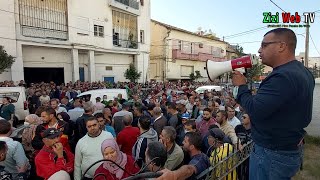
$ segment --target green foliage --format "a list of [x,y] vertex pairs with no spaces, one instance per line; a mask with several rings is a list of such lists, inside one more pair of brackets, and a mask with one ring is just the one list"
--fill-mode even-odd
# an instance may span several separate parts
[[129,67],[125,72],[124,75],[126,79],[130,80],[130,82],[135,82],[137,80],[141,77],[141,72],[138,72],[136,68],[132,62]]
[[263,75],[263,71],[265,67],[265,65],[260,62],[256,63],[258,64],[253,65],[253,67],[247,70],[246,76],[251,88],[252,90],[252,83],[254,83],[256,81],[260,81],[259,77]]
[[8,55],[6,51],[5,51],[3,46],[0,46],[0,74],[6,71],[5,70],[5,69],[10,68],[12,65],[14,61],[14,57],[10,55]]

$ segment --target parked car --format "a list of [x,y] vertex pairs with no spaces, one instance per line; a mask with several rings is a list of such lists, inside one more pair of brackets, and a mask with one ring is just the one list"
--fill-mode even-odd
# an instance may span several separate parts
[[96,90],[92,90],[84,92],[78,95],[77,97],[83,98],[89,100],[94,104],[96,103],[96,98],[99,97],[101,98],[102,101],[104,95],[107,95],[107,100],[113,100],[116,96],[117,98],[118,94],[122,94],[122,98],[126,100],[128,100],[128,95],[126,89],[98,89]]
[[212,91],[214,90],[217,91],[217,92],[222,90],[222,87],[220,86],[203,86],[199,87],[195,90],[198,94],[203,93],[204,93],[205,90]]
[[28,114],[29,116],[29,112],[27,99],[24,87],[0,87],[0,106],[2,106],[2,98],[4,97],[8,97],[10,98],[10,102],[15,106],[15,116],[16,120],[23,121]]

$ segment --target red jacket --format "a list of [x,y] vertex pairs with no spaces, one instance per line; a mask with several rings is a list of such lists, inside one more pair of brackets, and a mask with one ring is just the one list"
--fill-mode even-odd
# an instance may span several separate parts
[[43,146],[43,147],[40,151],[35,158],[36,172],[38,176],[47,179],[55,173],[61,170],[63,170],[69,173],[72,173],[74,169],[74,155],[70,151],[65,148],[64,149],[64,158],[57,158],[55,153],[54,153],[52,149],[46,146]]
[[[96,180],[109,180],[115,179],[113,180],[118,180],[118,179],[115,174],[111,174],[108,170],[103,167],[103,164],[101,164],[97,169],[95,172],[95,176],[100,173],[105,175],[105,177],[102,175],[97,176],[95,179]],[[128,155],[127,156],[127,163],[124,169],[128,171],[129,173],[134,174],[138,172],[139,170],[139,168],[134,165],[134,160],[132,156]],[[131,176],[127,173],[125,171],[121,179],[123,179]]]

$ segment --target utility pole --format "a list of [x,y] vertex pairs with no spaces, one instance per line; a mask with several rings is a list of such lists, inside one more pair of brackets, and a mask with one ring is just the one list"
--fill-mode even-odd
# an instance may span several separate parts
[[305,59],[304,57],[305,62],[305,66],[308,68],[309,55],[309,23],[307,20],[306,26],[306,30],[305,45]]

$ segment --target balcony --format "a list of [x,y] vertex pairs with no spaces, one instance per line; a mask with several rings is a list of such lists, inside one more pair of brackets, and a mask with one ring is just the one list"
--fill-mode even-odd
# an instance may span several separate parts
[[172,52],[172,59],[190,60],[199,61],[204,61],[204,62],[208,60],[208,59],[216,61],[225,61],[225,59],[220,57],[214,57],[214,55],[206,53],[202,53],[200,52],[196,54],[186,53],[185,53],[178,49],[173,49]]
[[136,15],[140,15],[139,6],[140,8],[139,1],[135,0],[109,0],[109,5],[114,7],[131,13]]

